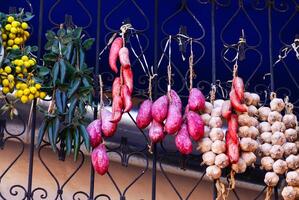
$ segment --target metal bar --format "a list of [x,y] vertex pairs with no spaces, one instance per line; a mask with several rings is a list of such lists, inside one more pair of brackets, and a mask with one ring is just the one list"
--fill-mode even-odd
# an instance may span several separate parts
[[272,15],[273,3],[275,3],[271,0],[269,0],[268,3],[268,28],[269,36],[268,34],[269,40],[268,39],[269,45],[269,60],[271,79],[271,92],[275,90],[274,77],[273,62],[273,58],[272,53],[273,55],[272,38]]
[[153,155],[152,166],[153,164],[152,169],[152,200],[156,200],[156,165],[157,155],[156,144],[154,144],[153,147]]
[[38,48],[37,57],[40,58],[41,58],[42,41],[42,35],[43,27],[43,23],[44,7],[44,0],[40,0],[39,15],[39,21],[38,36]]
[[215,1],[213,0],[211,2],[211,38],[212,60],[212,83],[215,84],[216,82],[216,61],[215,38],[216,38],[215,35]]
[[35,98],[33,102],[32,119],[30,141],[30,148],[29,161],[28,178],[27,195],[26,195],[28,200],[30,200],[32,195],[32,185],[33,167],[34,149],[35,134],[36,118],[36,100]]

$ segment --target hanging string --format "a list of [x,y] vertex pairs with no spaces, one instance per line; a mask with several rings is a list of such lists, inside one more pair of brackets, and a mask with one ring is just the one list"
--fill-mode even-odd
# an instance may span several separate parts
[[169,36],[169,40],[168,55],[168,59],[169,57],[168,61],[169,60],[167,69],[168,75],[168,93],[171,89],[171,80],[172,76],[171,72],[172,74],[171,63],[171,35]]
[[158,70],[164,57],[166,53],[166,51],[169,45],[170,41],[169,39],[168,39],[163,50],[163,52],[160,59],[159,60],[157,67]]
[[220,199],[225,200],[226,200],[226,195],[227,197],[226,192],[226,190],[225,185],[219,180],[221,179],[217,179],[216,184],[217,193],[217,197],[216,200],[222,200]]
[[289,98],[287,95],[284,100],[285,102],[285,109],[287,114],[292,114],[293,113],[294,105],[293,104],[289,102]]
[[189,89],[190,91],[193,87],[193,79],[195,75],[194,76],[194,71],[193,67],[194,61],[193,46],[193,41],[191,38],[190,43],[190,54],[189,61],[189,65],[190,77],[189,75],[190,83]]
[[216,98],[216,85],[212,84],[212,85],[210,93],[210,102],[213,104]]
[[149,78],[149,84],[148,88],[149,100],[153,101],[152,100],[152,81],[155,77],[156,76],[158,75],[156,74],[152,75],[150,75]]
[[267,188],[265,200],[271,200],[273,189],[273,187],[268,186]]
[[233,170],[231,170],[230,174],[229,189],[230,190],[236,189],[235,188],[235,173],[237,173]]

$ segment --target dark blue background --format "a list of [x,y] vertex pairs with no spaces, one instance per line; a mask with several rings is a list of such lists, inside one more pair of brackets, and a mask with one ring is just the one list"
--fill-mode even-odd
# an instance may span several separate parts
[[[44,33],[49,29],[57,28],[58,24],[64,22],[65,14],[72,15],[74,24],[85,27],[86,35],[95,38],[98,30],[101,38],[97,42],[101,50],[113,31],[117,30],[125,19],[129,18],[135,28],[141,30],[141,42],[145,50],[147,60],[150,65],[154,65],[154,49],[155,45],[154,28],[154,0],[117,0],[95,1],[63,0],[59,1],[45,0],[44,5],[43,23],[39,23],[40,1],[32,1],[33,10],[36,17],[31,21],[34,29],[30,44],[37,44],[37,34],[38,26],[43,24],[43,45],[45,41]],[[224,49],[224,43],[232,44],[237,42],[242,30],[244,28],[248,46],[255,46],[246,52],[246,60],[240,63],[239,73],[247,82],[248,90],[261,92],[270,86],[270,75],[263,79],[264,75],[270,72],[268,15],[268,8],[263,8],[265,1],[261,1],[259,7],[264,9],[258,10],[253,8],[251,0],[244,0],[244,8],[232,19],[239,7],[238,1],[218,0],[215,11],[216,49],[216,79],[221,81],[225,88],[226,82],[231,79],[231,72],[232,64],[223,61],[222,53]],[[197,38],[201,36],[202,30],[195,22],[191,15],[184,8],[174,17],[168,18],[179,10],[183,0],[163,0],[158,2],[158,56],[160,58],[167,34],[176,34],[181,24],[186,26],[188,33],[191,37]],[[272,50],[273,62],[277,60],[279,51],[285,43],[290,44],[294,40],[295,34],[299,33],[298,18],[295,6],[296,0],[289,0],[285,1],[275,1],[274,6],[271,10],[272,20],[273,52]],[[211,3],[202,3],[198,0],[187,0],[187,5],[204,28],[205,36],[201,41],[204,47],[205,53],[202,59],[195,64],[196,79],[194,83],[205,87],[205,95],[210,89],[209,84],[212,80],[211,11]],[[279,64],[274,67],[275,90],[278,90],[278,96],[290,95],[292,101],[296,101],[298,97],[298,84],[291,80],[290,73],[295,79],[299,73],[298,63],[293,52],[286,60],[286,65],[290,71],[289,75],[283,64]],[[187,75],[188,63],[182,61],[177,44],[173,42],[172,49],[172,58],[175,83],[173,87],[183,95],[187,95],[187,87],[185,83]],[[143,93],[147,87],[140,65],[135,62],[134,68],[136,89]],[[166,88],[165,80],[167,60],[164,60],[158,71],[159,94],[163,92]],[[107,52],[102,55],[102,59],[99,64],[100,72],[106,72],[105,81],[107,85],[111,84],[111,75],[108,66]],[[2,11],[6,12],[12,6],[29,8],[25,0],[19,1],[0,0]],[[95,66],[96,60],[96,44],[87,56],[90,66]],[[195,59],[199,57],[203,50],[200,46],[194,44]],[[138,50],[135,38],[132,38],[134,47]],[[100,14],[100,22],[97,21],[97,14]],[[228,3],[227,7],[219,5]],[[97,9],[100,1],[100,10]],[[281,31],[281,38],[278,37]],[[260,33],[261,38],[257,37]]]

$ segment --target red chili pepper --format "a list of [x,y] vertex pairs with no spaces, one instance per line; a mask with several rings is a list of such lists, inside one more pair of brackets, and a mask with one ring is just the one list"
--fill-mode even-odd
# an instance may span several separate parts
[[124,112],[129,112],[131,110],[132,106],[133,106],[130,92],[127,86],[125,85],[123,85],[121,89],[121,95],[122,99],[124,106],[123,104],[124,110]]
[[129,52],[128,48],[124,47],[122,47],[119,51],[119,59],[122,66],[122,67],[127,68],[129,68],[131,66],[129,56]]
[[112,118],[111,122],[119,122],[121,119],[122,115],[123,101],[121,97],[122,96],[116,96],[113,98],[112,107]]
[[222,111],[221,109],[222,116],[223,118],[228,119],[231,115],[232,111],[231,110],[231,104],[230,100],[226,100],[228,101],[224,101],[224,103],[222,105]]
[[113,42],[110,49],[109,56],[109,64],[111,69],[116,73],[118,73],[117,65],[117,61],[119,54],[119,52],[123,45],[123,39],[121,37],[117,37]]
[[123,72],[122,70],[123,80],[123,84],[127,86],[130,92],[131,95],[133,91],[133,73],[131,68],[122,68]]
[[112,89],[112,98],[116,97],[114,96],[119,96],[120,94],[121,86],[121,82],[119,77],[116,77],[113,82]]
[[243,101],[244,97],[244,84],[243,80],[239,77],[234,77],[233,82],[232,84],[235,91],[236,95],[239,99],[241,101]]
[[238,134],[237,136],[238,128],[238,116],[236,114],[232,114],[230,118],[228,120],[228,129],[231,134],[231,137],[235,142],[238,141]]
[[240,112],[244,113],[242,112],[247,112],[247,106],[245,104],[241,104],[240,100],[237,96],[234,89],[232,89],[230,93],[230,99],[232,106],[236,111]]

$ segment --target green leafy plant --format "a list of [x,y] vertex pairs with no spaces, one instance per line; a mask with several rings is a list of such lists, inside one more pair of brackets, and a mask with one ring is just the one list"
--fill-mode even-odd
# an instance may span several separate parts
[[44,66],[39,69],[39,75],[44,77],[44,87],[47,91],[48,94],[52,94],[52,98],[48,110],[46,111],[41,108],[38,109],[45,114],[45,118],[40,127],[38,135],[38,146],[40,145],[46,133],[47,133],[49,143],[50,143],[54,151],[56,151],[58,142],[64,142],[65,144],[67,156],[74,150],[74,159],[77,159],[78,154],[82,141],[88,151],[90,150],[89,137],[85,127],[88,122],[85,116],[87,112],[86,106],[92,106],[93,80],[91,77],[91,70],[85,62],[85,53],[92,45],[95,39],[89,39],[83,40],[82,29],[80,28],[60,28],[57,32],[49,31],[46,34],[47,42],[45,46],[46,52],[43,57],[44,61]]

